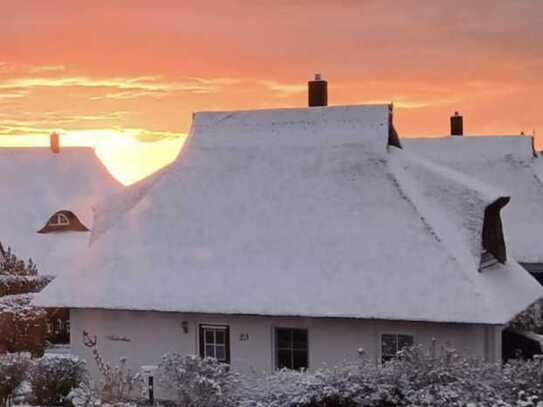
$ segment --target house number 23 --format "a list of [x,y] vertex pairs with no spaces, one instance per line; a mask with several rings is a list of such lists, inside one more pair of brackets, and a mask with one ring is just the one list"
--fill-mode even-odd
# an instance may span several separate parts
[[249,339],[249,334],[247,333],[241,333],[240,336],[240,341],[248,341]]

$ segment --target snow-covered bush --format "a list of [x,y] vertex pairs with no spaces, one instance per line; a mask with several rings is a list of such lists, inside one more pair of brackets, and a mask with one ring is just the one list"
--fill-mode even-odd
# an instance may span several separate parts
[[24,380],[30,363],[27,357],[16,354],[8,354],[0,356],[0,407],[4,407],[9,405],[11,399]]
[[212,358],[203,358],[193,355],[181,355],[177,353],[168,353],[163,356],[159,365],[158,382],[165,390],[175,392],[177,406],[188,407],[209,407],[222,406],[226,407],[239,405],[238,390],[239,380],[237,375],[231,372],[228,365],[219,362]]
[[38,405],[54,406],[61,405],[71,391],[79,386],[83,379],[85,374],[85,363],[76,358],[64,357],[44,357],[34,362],[30,370],[30,375],[29,379],[34,400]]
[[284,369],[278,371],[271,375],[249,379],[244,378],[241,390],[241,406],[246,407],[278,407],[287,406],[320,407],[353,407],[358,405],[354,399],[364,392],[364,379],[357,376],[350,366],[346,365],[335,369],[322,369],[312,373],[305,371],[299,371]]
[[47,325],[47,315],[45,310],[35,307],[31,305],[32,298],[32,294],[20,294],[0,297],[0,331],[2,334],[0,337],[0,353],[6,352],[13,353],[26,351],[30,352],[35,356],[41,356],[46,348]]
[[503,399],[511,403],[520,398],[534,400],[534,396],[539,401],[543,402],[543,362],[540,358],[533,360],[510,360],[502,369],[500,380],[496,383],[500,390]]
[[372,397],[380,402],[406,406],[462,406],[471,403],[483,403],[480,405],[495,405],[499,400],[494,384],[500,379],[500,365],[484,363],[476,359],[468,359],[460,357],[455,350],[446,347],[438,348],[435,343],[429,350],[419,346],[404,350],[394,359],[385,364],[377,373],[375,379],[375,386],[380,392]]
[[534,331],[539,333],[543,333],[543,298],[532,305],[524,311],[518,315],[510,322],[509,326],[515,329],[522,330],[530,331]]
[[[125,357],[120,358],[119,364],[112,367],[109,362],[103,360],[97,348],[97,337],[91,337],[88,333],[84,331],[83,336],[84,345],[90,348],[101,376],[99,383],[87,383],[86,388],[79,389],[79,394],[81,399],[85,398],[90,399],[96,398],[101,402],[118,405],[135,401],[141,399],[144,393],[145,385],[142,375],[138,372],[134,372],[128,368],[127,361]],[[93,391],[98,394],[92,394]]]
[[3,260],[0,264],[0,333],[0,353],[7,352],[11,353],[29,351],[35,356],[41,356],[45,349],[47,333],[47,314],[44,310],[31,306],[32,294],[40,291],[52,280],[51,276],[39,275],[36,265],[30,259],[26,262],[20,260],[8,249]]

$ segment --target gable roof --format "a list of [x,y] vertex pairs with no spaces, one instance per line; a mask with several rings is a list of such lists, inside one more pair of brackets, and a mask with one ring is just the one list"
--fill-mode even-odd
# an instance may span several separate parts
[[511,198],[511,202],[502,211],[504,223],[505,236],[510,252],[519,262],[543,262],[543,246],[541,242],[543,234],[543,158],[536,157],[532,145],[532,138],[527,136],[474,136],[454,137],[450,136],[442,138],[403,139],[405,148],[435,162],[443,164],[501,189]]
[[121,189],[122,185],[113,178],[95,154],[94,149],[79,147],[64,147],[58,154],[52,153],[49,147],[0,148],[0,174],[3,192],[0,208],[0,240],[5,248],[9,246],[20,259],[32,258],[41,273],[55,275],[63,262],[75,257],[80,248],[88,246],[89,233],[71,232],[41,234],[37,232],[44,227],[52,215],[60,210],[68,210],[74,213],[84,226],[91,227],[93,220],[93,204],[107,195]]
[[388,105],[207,113],[196,113],[188,140],[178,160],[167,169],[135,185],[98,208],[93,231],[93,243],[76,272],[61,276],[36,297],[35,303],[40,306],[246,314],[342,317],[461,322],[504,323],[542,295],[540,285],[513,261],[493,266],[488,272],[478,273],[484,209],[503,195],[459,173],[415,157],[398,148],[389,146],[390,110]]

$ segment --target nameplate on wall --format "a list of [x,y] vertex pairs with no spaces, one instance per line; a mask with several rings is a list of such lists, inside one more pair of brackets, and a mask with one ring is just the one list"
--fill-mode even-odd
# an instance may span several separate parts
[[105,338],[111,341],[127,342],[131,342],[131,339],[127,337],[122,336],[110,335]]

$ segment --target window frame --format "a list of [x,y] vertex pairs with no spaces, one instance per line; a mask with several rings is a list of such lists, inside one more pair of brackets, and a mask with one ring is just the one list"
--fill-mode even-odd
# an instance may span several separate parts
[[214,324],[200,323],[198,328],[199,342],[199,354],[201,358],[206,358],[206,347],[208,344],[206,341],[206,334],[207,330],[214,332],[214,342],[210,344],[215,347],[214,348],[215,355],[217,346],[216,338],[216,331],[224,331],[225,337],[224,339],[225,357],[224,359],[219,359],[214,356],[213,357],[222,363],[230,364],[231,360],[230,349],[230,326],[225,324]]
[[[411,338],[412,342],[411,346],[415,345],[415,336],[412,332],[398,331],[394,332],[390,331],[384,331],[379,333],[378,339],[379,355],[379,365],[382,365],[390,360],[396,356],[401,349],[398,349],[398,342],[399,344],[398,337],[401,336],[407,336]],[[394,355],[390,358],[386,360],[382,360],[385,355],[383,353],[383,335],[392,335],[396,337],[396,351]]]
[[[274,348],[273,351],[275,370],[285,368],[293,370],[306,370],[310,368],[310,333],[308,328],[304,327],[275,326],[273,329],[273,344]],[[286,348],[281,348],[284,350],[290,350],[291,354],[291,367],[294,363],[293,352],[303,350],[305,351],[306,362],[306,366],[298,368],[283,366],[279,363],[279,346],[278,335],[280,330],[297,331],[304,331],[306,336],[306,344],[305,349],[298,349],[294,346],[293,339],[291,339],[291,343],[292,347]]]
[[48,222],[48,226],[57,227],[61,227],[68,226],[71,224],[70,220],[66,214],[61,212],[57,212],[50,218]]

